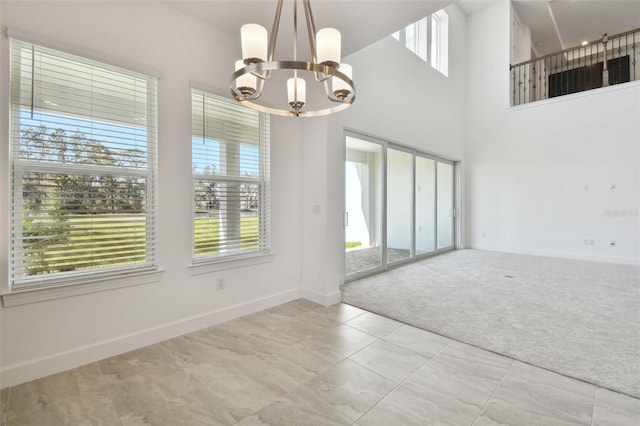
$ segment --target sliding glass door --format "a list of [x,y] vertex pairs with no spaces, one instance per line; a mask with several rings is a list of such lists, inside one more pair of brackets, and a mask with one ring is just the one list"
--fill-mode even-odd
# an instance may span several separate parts
[[346,137],[345,189],[345,261],[346,276],[381,269],[384,263],[383,256],[382,226],[383,206],[383,145],[352,137]]
[[436,201],[435,197],[436,193],[435,164],[434,160],[426,157],[416,156],[415,165],[415,242],[416,256],[432,253],[435,251],[436,239],[435,225],[436,221]]
[[419,258],[453,249],[455,240],[454,229],[454,163],[373,138],[350,134],[346,138],[345,189],[345,274],[347,279],[353,279]]
[[437,250],[442,251],[453,248],[454,234],[453,219],[454,215],[453,192],[454,185],[453,164],[439,161],[437,163]]
[[386,227],[387,231],[387,263],[391,264],[409,259],[413,256],[412,250],[413,208],[413,154],[388,147],[387,152],[387,201],[386,205],[387,213]]

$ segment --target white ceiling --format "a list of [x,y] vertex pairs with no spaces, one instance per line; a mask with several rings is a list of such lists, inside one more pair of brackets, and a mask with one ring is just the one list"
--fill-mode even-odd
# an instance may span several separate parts
[[532,35],[532,45],[538,57],[568,48],[579,46],[581,42],[600,40],[605,32],[611,35],[635,29],[640,27],[640,0],[555,0],[551,1],[541,0],[513,0],[514,7],[523,24],[530,27]]
[[[453,3],[453,0],[436,1],[431,0],[315,0],[311,3],[316,29],[330,26],[338,29],[342,34],[342,55],[346,56],[379,40],[415,21]],[[234,36],[239,38],[240,28],[244,23],[259,23],[271,32],[277,0],[160,0],[164,3],[186,14],[204,21]],[[284,35],[292,33],[292,2],[285,0],[279,33],[278,52],[285,40],[289,41],[290,37]],[[306,27],[304,23],[304,12],[302,1],[298,1],[298,34],[299,43],[308,50]]]
[[[640,0],[513,0],[515,10],[524,24],[530,27],[532,34],[532,46],[539,56],[579,45],[583,41],[594,41],[606,33],[610,35],[640,27]],[[311,3],[317,29],[329,26],[337,28],[342,34],[342,55],[346,56],[371,44],[407,25],[454,2],[458,4],[466,15],[471,15],[503,0],[313,0]],[[158,0],[184,13],[204,21],[238,38],[241,25],[250,22],[258,23],[271,30],[277,0]],[[284,6],[277,55],[282,55],[284,49],[291,49],[289,36],[284,36],[291,33],[292,1],[286,0]],[[308,49],[302,2],[298,5],[300,51]]]

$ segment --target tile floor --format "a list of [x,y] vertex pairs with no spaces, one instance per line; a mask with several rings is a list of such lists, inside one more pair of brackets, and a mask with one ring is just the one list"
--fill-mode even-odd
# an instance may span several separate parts
[[304,300],[298,300],[280,306],[108,359],[1,391],[0,425],[55,425],[166,425],[170,426],[227,425],[249,426],[266,425],[345,425],[349,426],[470,425],[640,425],[640,400],[553,373],[412,327],[345,304],[323,307]]

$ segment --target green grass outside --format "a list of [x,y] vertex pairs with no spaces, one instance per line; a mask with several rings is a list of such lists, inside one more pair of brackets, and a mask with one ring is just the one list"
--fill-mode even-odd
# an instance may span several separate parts
[[[59,223],[52,220],[25,224],[25,253],[28,257],[26,268],[30,275],[121,266],[146,262],[146,216],[120,214],[119,215],[89,215],[67,216],[65,221]],[[218,217],[197,217],[195,223],[195,256],[219,253],[220,222]],[[259,217],[246,216],[241,218],[241,250],[249,250],[258,248]],[[61,233],[65,238],[54,238]]]

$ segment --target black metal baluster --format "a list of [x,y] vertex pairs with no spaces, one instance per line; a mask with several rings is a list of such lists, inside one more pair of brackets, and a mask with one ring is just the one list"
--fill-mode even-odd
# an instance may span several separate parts
[[632,46],[633,62],[632,60],[633,66],[633,79],[635,82],[636,78],[636,62],[637,64],[636,56],[636,52],[635,54],[636,48],[636,43],[635,41],[636,33],[633,33],[632,38],[632,42],[633,42]]
[[521,68],[523,69],[522,84],[522,104],[528,103],[527,102],[526,98],[527,90],[527,66],[529,65],[525,65]]
[[547,98],[548,97],[547,92],[547,85],[548,85],[547,81],[549,77],[548,67],[547,65],[547,61],[545,58],[544,63],[544,87],[543,98]]
[[515,79],[516,67],[512,68],[512,78],[513,84],[512,82],[513,87],[512,92],[512,106],[514,106],[516,105],[515,100]]
[[589,47],[589,89],[593,89],[593,80],[591,76],[592,76],[593,72],[593,44],[590,44]]

